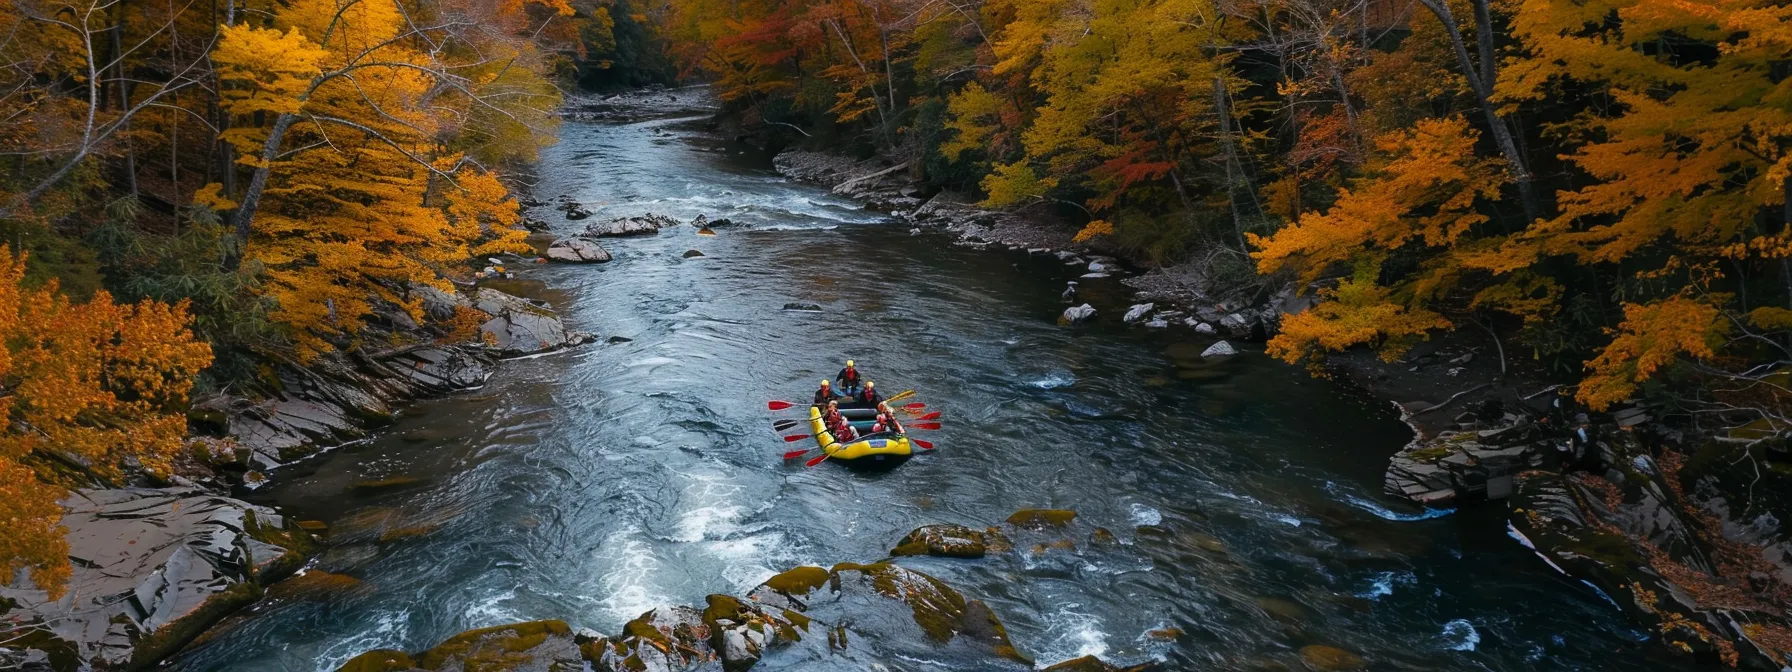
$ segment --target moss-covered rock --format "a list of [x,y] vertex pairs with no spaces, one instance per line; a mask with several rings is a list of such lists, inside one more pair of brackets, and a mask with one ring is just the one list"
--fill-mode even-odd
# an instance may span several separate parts
[[461,672],[552,672],[582,670],[584,664],[570,627],[565,622],[557,620],[543,620],[470,630],[454,636],[418,656],[415,666],[427,670],[455,670]]
[[1061,509],[1023,509],[1016,512],[1006,519],[1006,523],[1017,528],[1036,530],[1067,527],[1077,516],[1076,511]]
[[[1000,538],[1000,534],[993,529],[982,531],[955,524],[936,524],[917,528],[906,536],[890,552],[895,557],[922,555],[959,558],[982,558],[990,551],[991,537]],[[997,546],[1007,546],[1006,541],[1002,540]]]
[[356,656],[339,668],[337,672],[401,672],[415,668],[415,663],[405,652],[383,649],[377,649]]
[[1091,655],[1068,660],[1043,668],[1043,672],[1139,672],[1149,668],[1145,665],[1126,667],[1115,666]]

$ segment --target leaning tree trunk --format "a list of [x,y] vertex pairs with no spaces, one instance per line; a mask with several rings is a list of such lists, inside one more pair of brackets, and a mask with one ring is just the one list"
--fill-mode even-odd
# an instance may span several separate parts
[[1466,46],[1453,13],[1444,0],[1419,0],[1443,24],[1450,39],[1464,77],[1467,81],[1519,192],[1522,206],[1528,221],[1533,221],[1541,217],[1541,209],[1531,174],[1507,122],[1498,112],[1491,101],[1493,80],[1497,74],[1493,57],[1491,26],[1486,23],[1490,20],[1490,11],[1486,6],[1489,0],[1475,0],[1477,16],[1485,18],[1478,22],[1479,48],[1484,61],[1478,69]]

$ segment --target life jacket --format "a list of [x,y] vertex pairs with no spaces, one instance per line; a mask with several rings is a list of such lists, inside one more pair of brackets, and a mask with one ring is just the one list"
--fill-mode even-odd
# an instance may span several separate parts
[[846,367],[841,371],[837,377],[840,381],[846,384],[856,386],[859,382],[860,376],[855,367]]
[[819,404],[824,404],[828,401],[836,397],[831,387],[824,386],[816,391],[814,397],[814,403]]
[[841,443],[847,443],[857,439],[856,433],[850,424],[843,421],[837,425],[833,432],[837,441]]
[[891,417],[886,414],[880,414],[872,429],[873,433],[888,432],[895,432],[900,433],[902,430],[900,425]]
[[874,406],[882,401],[881,395],[875,389],[867,388],[860,392],[858,400],[864,404]]

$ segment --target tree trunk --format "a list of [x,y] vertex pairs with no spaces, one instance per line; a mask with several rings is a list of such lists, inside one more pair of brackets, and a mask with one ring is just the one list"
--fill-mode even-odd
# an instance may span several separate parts
[[[131,87],[125,76],[124,56],[121,33],[124,21],[125,2],[120,2],[114,9],[113,26],[109,29],[112,55],[114,61],[113,74],[118,102],[118,108],[122,114],[131,109],[130,94]],[[123,140],[126,151],[126,181],[129,192],[134,199],[138,196],[137,163],[134,145],[129,138],[130,124],[128,118],[123,129],[127,135]]]
[[[1485,68],[1477,68],[1466,46],[1452,12],[1443,0],[1419,0],[1443,24],[1452,44],[1461,68],[1496,143],[1506,161],[1513,180],[1519,192],[1522,206],[1528,221],[1533,221],[1541,217],[1541,207],[1536,195],[1532,176],[1516,144],[1512,133],[1504,118],[1499,115],[1491,100],[1492,92],[1492,81],[1482,77],[1483,72],[1493,75],[1494,69],[1490,62]],[[1480,6],[1487,0],[1477,0],[1477,14],[1483,10]],[[1491,37],[1484,51],[1491,52]]]
[[1240,251],[1248,252],[1249,247],[1244,237],[1242,216],[1236,197],[1236,150],[1232,136],[1230,115],[1225,84],[1222,77],[1216,76],[1213,81],[1213,96],[1220,127],[1220,134],[1226,169],[1226,192],[1235,230],[1240,246]]
[[252,228],[252,221],[266,187],[273,162],[278,155],[284,134],[296,120],[296,116],[286,112],[278,117],[262,149],[260,160],[253,173],[249,184],[241,202],[233,215],[232,221],[235,244],[225,259],[225,270],[233,271],[239,268],[246,252]]

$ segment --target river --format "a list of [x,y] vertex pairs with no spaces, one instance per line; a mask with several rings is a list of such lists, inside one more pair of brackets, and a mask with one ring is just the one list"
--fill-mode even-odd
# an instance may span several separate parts
[[[1204,364],[1197,355],[1207,342],[1188,332],[1151,332],[1118,326],[1115,288],[1090,283],[1106,317],[1080,329],[1055,326],[1064,281],[1083,272],[1049,256],[956,247],[944,233],[919,234],[822,191],[773,176],[765,159],[693,133],[691,118],[616,125],[569,123],[541,161],[539,195],[571,194],[606,217],[657,211],[686,221],[700,214],[746,224],[707,238],[686,226],[651,237],[606,241],[612,264],[525,268],[525,288],[556,303],[572,327],[598,333],[600,342],[553,355],[509,362],[480,390],[416,405],[374,438],[281,470],[249,499],[332,525],[332,546],[312,567],[359,579],[358,584],[264,602],[170,664],[191,671],[329,670],[367,648],[424,649],[463,629],[550,617],[609,633],[654,605],[701,604],[706,593],[739,593],[787,566],[878,560],[911,528],[941,521],[988,527],[1027,506],[1075,509],[1080,526],[1113,529],[1120,543],[1108,548],[1031,549],[982,560],[904,559],[994,607],[1021,649],[1048,663],[1091,652],[1120,663],[1162,659],[1170,670],[1298,665],[1293,650],[1312,643],[1358,651],[1377,669],[1666,669],[1646,643],[1594,589],[1566,579],[1504,534],[1501,506],[1420,517],[1379,494],[1384,459],[1411,437],[1385,404],[1247,349],[1233,360]],[[936,449],[885,475],[782,463],[767,399],[801,399],[851,356],[886,393],[909,389],[944,417]],[[940,669],[927,661],[889,660],[886,669]],[[822,312],[784,311],[787,302],[815,302]],[[859,662],[800,669],[864,669]]]

